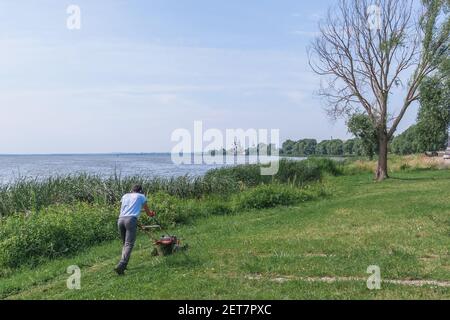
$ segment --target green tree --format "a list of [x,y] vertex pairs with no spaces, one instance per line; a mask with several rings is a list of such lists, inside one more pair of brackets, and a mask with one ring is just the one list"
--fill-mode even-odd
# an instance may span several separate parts
[[350,139],[346,141],[345,140],[343,147],[344,155],[346,155],[350,156],[355,154],[354,147],[355,147],[356,139]]
[[284,142],[282,146],[282,154],[286,156],[294,156],[294,151],[296,146],[296,142],[292,140],[288,140]]
[[448,129],[450,122],[450,70],[449,63],[450,59],[447,59],[441,66],[440,72],[433,76],[426,79],[421,86],[421,97],[420,102],[421,106],[419,110],[417,126],[417,140],[421,150],[425,151],[436,152],[443,149],[447,143],[448,139]]
[[356,156],[364,156],[366,155],[366,151],[363,143],[361,139],[355,139],[355,141],[353,147],[353,154]]
[[361,113],[356,113],[348,120],[347,125],[351,133],[357,138],[361,140],[362,151],[362,155],[367,156],[372,160],[374,155],[377,150],[377,146],[378,136],[377,130],[369,116]]
[[391,151],[396,154],[401,155],[406,155],[418,153],[422,151],[418,142],[418,134],[417,125],[412,125],[414,126],[409,127],[406,131],[399,135],[394,138],[391,144]]
[[314,139],[305,139],[298,141],[297,144],[298,155],[301,156],[310,156],[315,154],[316,153],[317,141]]
[[344,153],[343,148],[344,144],[342,140],[336,139],[328,142],[327,147],[327,154],[333,156],[342,156]]
[[329,140],[324,140],[319,143],[316,148],[316,154],[324,156],[324,155],[328,155],[328,146]]

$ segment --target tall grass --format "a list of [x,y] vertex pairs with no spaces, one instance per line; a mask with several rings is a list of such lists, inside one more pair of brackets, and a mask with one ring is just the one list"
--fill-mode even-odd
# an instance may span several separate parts
[[150,178],[137,176],[131,177],[123,177],[116,175],[106,178],[96,175],[81,174],[69,176],[59,176],[42,179],[21,179],[11,184],[0,186],[0,216],[6,216],[14,213],[25,212],[37,212],[53,204],[72,204],[80,202],[103,205],[112,205],[117,204],[125,193],[129,192],[134,184],[142,184],[145,191],[151,194],[161,192],[182,198],[197,198],[209,194],[231,192],[237,189],[237,183],[224,179],[218,180],[214,179],[207,182],[202,178],[185,176],[169,178]]
[[242,185],[249,187],[257,186],[261,184],[278,183],[285,183],[297,186],[304,186],[309,183],[320,180],[324,174],[339,175],[342,170],[341,165],[335,161],[323,158],[315,158],[302,161],[293,161],[284,159],[279,162],[279,171],[273,176],[265,176],[260,174],[260,165],[244,165],[233,167],[223,168],[209,171],[205,176],[205,181],[209,181],[212,179],[220,180],[225,179],[238,182]]
[[[389,173],[408,170],[421,170],[425,169],[430,170],[437,170],[448,169],[450,168],[450,164],[441,157],[429,157],[423,154],[402,156],[389,154],[388,159],[388,167]],[[377,166],[377,159],[371,160],[373,161],[357,159],[358,160],[346,160],[344,167],[344,174],[357,174],[362,172],[369,173],[375,173]]]
[[0,217],[23,212],[38,212],[51,205],[58,204],[64,204],[87,203],[107,206],[116,205],[124,194],[130,191],[134,184],[142,184],[145,191],[151,195],[160,192],[183,199],[196,199],[211,195],[228,195],[239,192],[244,187],[250,187],[274,182],[281,183],[288,183],[298,186],[303,186],[311,182],[318,181],[324,173],[338,174],[340,170],[336,162],[326,159],[314,159],[303,161],[295,161],[281,160],[278,173],[274,176],[261,176],[260,165],[245,165],[234,167],[228,167],[210,171],[204,177],[194,177],[186,176],[167,178],[138,176],[130,177],[123,177],[117,174],[107,178],[96,175],[83,174],[51,177],[43,179],[20,179],[9,185],[0,185]]

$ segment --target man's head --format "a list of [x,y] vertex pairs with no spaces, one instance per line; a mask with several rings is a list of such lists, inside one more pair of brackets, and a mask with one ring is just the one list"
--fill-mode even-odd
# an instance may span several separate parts
[[135,185],[134,185],[131,191],[134,193],[139,193],[143,194],[144,192],[142,186],[143,185],[137,184]]

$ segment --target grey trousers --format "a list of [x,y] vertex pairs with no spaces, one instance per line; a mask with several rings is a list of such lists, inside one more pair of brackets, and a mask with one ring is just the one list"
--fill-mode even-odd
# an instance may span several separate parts
[[123,217],[118,219],[118,227],[121,237],[123,246],[122,253],[122,257],[118,265],[124,268],[127,266],[135,243],[137,230],[137,218],[133,217]]

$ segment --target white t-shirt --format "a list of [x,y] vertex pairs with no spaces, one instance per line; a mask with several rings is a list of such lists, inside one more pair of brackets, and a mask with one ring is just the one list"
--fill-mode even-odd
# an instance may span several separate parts
[[138,218],[140,216],[142,209],[144,205],[147,201],[147,199],[144,194],[136,193],[128,193],[123,196],[121,200],[121,204],[120,217],[134,217]]

